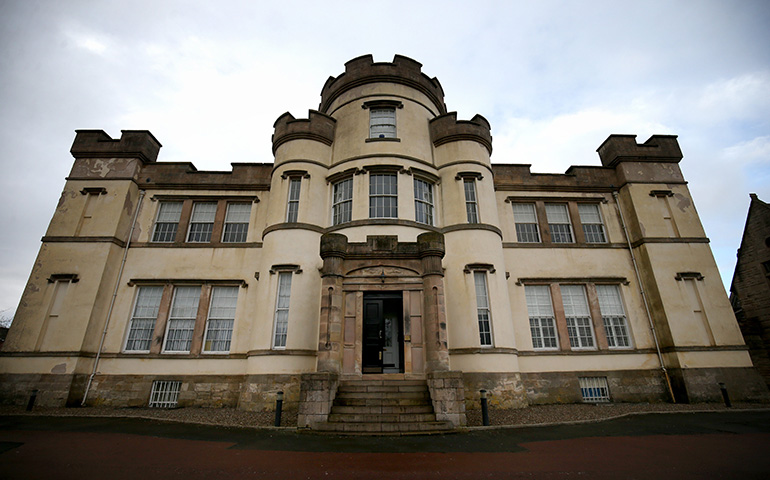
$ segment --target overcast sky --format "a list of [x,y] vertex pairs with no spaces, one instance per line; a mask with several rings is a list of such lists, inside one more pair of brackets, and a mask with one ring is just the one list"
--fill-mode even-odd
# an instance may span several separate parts
[[725,283],[729,285],[752,191],[770,202],[770,3],[766,1],[472,1],[302,2],[129,0],[79,1],[0,0],[0,197],[0,310],[15,310],[73,160],[69,153],[75,129],[102,129],[117,139],[122,129],[149,129],[163,145],[158,161],[190,161],[200,170],[230,170],[230,162],[271,162],[272,122],[286,110],[300,118],[319,105],[321,88],[328,77],[340,75],[347,60],[370,52],[377,61],[391,61],[396,53],[421,61],[424,73],[441,81],[448,109],[464,120],[479,112],[491,122],[494,141],[493,163],[531,163],[533,171],[562,173],[571,165],[600,165],[595,149],[612,133],[636,134],[640,144],[652,134],[677,134],[685,157],[681,163]]

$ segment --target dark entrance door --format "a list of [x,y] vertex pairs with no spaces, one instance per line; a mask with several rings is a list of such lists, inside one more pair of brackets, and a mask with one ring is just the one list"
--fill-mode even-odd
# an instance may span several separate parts
[[363,324],[362,341],[363,345],[362,360],[363,373],[394,373],[403,372],[402,296],[399,292],[384,294],[365,294],[363,307]]

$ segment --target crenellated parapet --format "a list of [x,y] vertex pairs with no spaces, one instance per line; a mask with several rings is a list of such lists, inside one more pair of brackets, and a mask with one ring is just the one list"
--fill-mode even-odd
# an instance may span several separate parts
[[653,135],[643,144],[636,143],[636,135],[624,135],[612,134],[602,143],[597,150],[603,165],[613,167],[623,161],[640,162],[678,163],[683,157],[676,135]]
[[457,112],[451,112],[434,118],[430,122],[430,135],[434,146],[439,146],[450,142],[461,141],[474,141],[479,143],[486,147],[490,154],[492,153],[492,137],[490,131],[491,127],[488,121],[482,116],[477,114],[469,121],[457,121]]
[[75,139],[70,151],[74,158],[137,158],[145,162],[155,162],[162,145],[148,130],[122,130],[121,139],[113,139],[102,130],[77,130]]
[[274,155],[280,145],[292,140],[303,139],[318,141],[326,145],[331,145],[334,139],[336,124],[336,120],[328,115],[310,109],[308,119],[297,119],[287,111],[274,122],[274,133],[272,137],[273,146],[272,149]]
[[382,62],[374,63],[372,55],[364,55],[348,61],[345,65],[345,72],[337,77],[329,77],[322,90],[319,110],[326,113],[334,100],[345,92],[362,85],[373,83],[393,83],[405,85],[421,92],[429,98],[441,114],[446,112],[443,89],[438,79],[429,77],[421,71],[422,64],[410,58],[396,54],[392,63]]

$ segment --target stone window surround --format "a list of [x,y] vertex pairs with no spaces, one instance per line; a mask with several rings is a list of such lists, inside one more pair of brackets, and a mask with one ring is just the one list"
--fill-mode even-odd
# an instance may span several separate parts
[[[140,351],[126,350],[126,343],[128,339],[138,288],[136,289],[129,313],[121,348],[121,352],[132,356],[139,355],[171,357],[186,356],[184,357],[221,356],[231,352],[209,352],[203,351],[203,340],[210,307],[211,289],[217,286],[238,286],[242,288],[248,288],[248,282],[236,279],[214,280],[175,279],[132,279],[126,284],[130,287],[139,286],[163,286],[163,292],[154,326],[150,349],[149,351]],[[175,286],[200,286],[202,290],[200,294],[198,308],[195,319],[195,324],[191,348],[189,352],[165,352],[163,349]]]
[[[516,282],[516,286],[531,285],[545,285],[549,287],[556,326],[558,348],[542,349],[533,349],[533,352],[547,354],[555,352],[618,350],[635,350],[634,338],[629,319],[628,311],[621,287],[619,288],[624,309],[626,313],[626,327],[628,332],[629,342],[629,347],[610,347],[608,343],[602,316],[600,309],[596,287],[597,284],[625,286],[629,286],[629,281],[623,277],[582,277],[578,278],[519,278]],[[580,285],[584,287],[591,317],[591,322],[596,345],[591,348],[572,348],[570,344],[560,287],[562,285]]]
[[[153,223],[149,231],[149,245],[176,246],[188,245],[223,246],[242,244],[246,242],[223,242],[224,226],[228,203],[259,203],[259,198],[255,196],[211,196],[189,195],[154,195],[149,199],[153,202],[157,202],[158,206],[153,217]],[[187,236],[194,203],[207,203],[217,203],[216,215],[210,242],[187,242]],[[152,242],[161,202],[182,202],[182,208],[174,242]]]
[[403,102],[396,100],[391,100],[381,99],[379,100],[373,100],[364,102],[361,107],[366,110],[377,109],[392,109],[394,113],[393,117],[395,133],[395,137],[379,137],[381,136],[373,137],[371,131],[371,114],[370,117],[370,125],[368,129],[369,134],[365,141],[366,143],[384,141],[397,142],[402,141],[398,137],[398,127],[396,111],[398,109],[403,109]]
[[[604,197],[559,197],[537,196],[510,196],[505,199],[505,203],[515,203],[534,204],[540,238],[540,242],[514,242],[518,244],[535,245],[539,244],[544,246],[555,247],[570,245],[609,245],[610,241],[606,223],[606,218],[599,209],[605,236],[605,242],[598,243],[586,241],[578,209],[578,204],[607,204],[608,200]],[[573,243],[552,243],[545,207],[546,204],[566,204],[573,236]]]

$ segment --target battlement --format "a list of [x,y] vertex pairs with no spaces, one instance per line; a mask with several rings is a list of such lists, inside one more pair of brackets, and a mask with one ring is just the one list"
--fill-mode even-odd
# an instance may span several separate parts
[[641,162],[678,163],[683,157],[676,135],[653,135],[643,144],[636,143],[636,135],[624,135],[612,134],[599,147],[597,151],[604,166],[614,166],[620,162],[628,161]]
[[475,141],[485,146],[491,155],[492,151],[492,144],[491,127],[488,121],[482,116],[477,114],[469,121],[457,120],[457,112],[450,112],[432,119],[429,124],[431,137],[434,146],[439,146],[450,142],[467,140],[470,141]]
[[429,77],[421,71],[422,64],[410,58],[396,54],[392,63],[382,62],[375,63],[371,54],[352,59],[345,64],[345,72],[336,77],[329,77],[324,86],[321,93],[322,100],[318,109],[322,112],[327,112],[333,101],[345,92],[362,85],[381,82],[402,84],[418,90],[429,98],[437,108],[440,114],[446,113],[446,107],[444,103],[444,92],[438,79]]
[[76,135],[70,151],[74,158],[138,158],[144,162],[155,162],[162,144],[147,130],[122,130],[121,139],[113,139],[102,130],[76,130]]
[[278,147],[284,143],[292,140],[301,139],[307,139],[317,141],[329,145],[333,144],[336,125],[336,120],[329,116],[314,110],[310,110],[307,119],[296,119],[291,113],[287,112],[280,116],[274,123],[274,133],[272,137],[273,146],[272,149],[274,155]]

